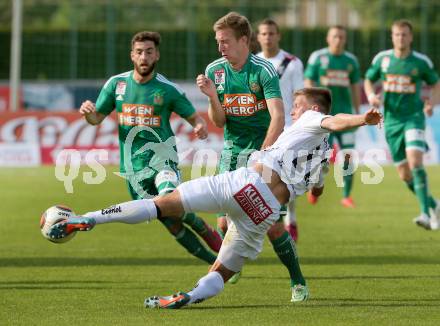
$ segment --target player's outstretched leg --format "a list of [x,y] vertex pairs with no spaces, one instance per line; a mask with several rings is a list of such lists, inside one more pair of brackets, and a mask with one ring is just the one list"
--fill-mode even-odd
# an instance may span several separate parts
[[343,197],[341,201],[341,205],[348,208],[355,208],[355,204],[351,196],[350,195],[352,190],[354,175],[353,173],[348,173],[350,166],[350,155],[346,154],[343,167]]
[[72,217],[62,221],[53,225],[48,232],[48,236],[53,239],[58,239],[63,238],[69,235],[74,232],[79,231],[90,231],[96,225],[96,221],[92,218],[80,217]]
[[161,296],[163,297],[155,296],[149,297],[145,299],[144,304],[145,308],[150,308],[173,309],[178,309],[188,304],[190,300],[190,296],[183,292],[179,292],[169,296]]

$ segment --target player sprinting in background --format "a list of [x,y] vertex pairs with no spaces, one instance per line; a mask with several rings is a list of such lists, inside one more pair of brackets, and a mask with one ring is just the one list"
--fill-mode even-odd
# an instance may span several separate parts
[[[209,117],[217,127],[224,128],[224,137],[225,143],[220,160],[220,173],[227,171],[232,171],[247,165],[250,154],[256,150],[263,149],[273,144],[284,128],[284,111],[277,72],[269,62],[249,52],[249,43],[251,35],[251,27],[247,18],[236,13],[231,12],[217,21],[214,25],[215,36],[222,58],[216,60],[207,66],[205,74],[197,76],[197,84],[201,90],[209,99]],[[289,234],[284,228],[282,218],[279,223],[275,224],[268,229],[268,236],[275,252],[289,272],[292,287],[296,284],[306,284],[299,268],[299,264],[294,242]],[[220,216],[218,220],[218,227],[225,235],[227,228],[227,221],[225,216]],[[241,274],[237,274],[230,282],[235,283]]]
[[[256,55],[270,61],[276,70],[280,80],[279,82],[285,110],[285,128],[292,124],[292,120],[290,117],[290,112],[292,108],[293,100],[293,95],[296,90],[302,89],[304,85],[303,80],[303,65],[300,59],[287,52],[280,48],[279,44],[281,36],[278,24],[272,19],[267,18],[259,23],[258,28],[257,39],[262,51]],[[295,211],[294,202],[291,202],[287,208],[286,214],[284,218],[284,223],[288,232],[296,242],[298,238],[298,228]],[[283,216],[284,209],[281,211]]]
[[426,229],[437,229],[440,212],[440,205],[431,195],[428,186],[428,180],[423,164],[423,154],[427,149],[425,137],[425,114],[431,117],[434,103],[429,97],[423,102],[421,95],[421,89],[423,81],[433,86],[432,96],[439,96],[440,86],[438,75],[428,57],[411,49],[413,38],[411,22],[404,20],[400,20],[393,23],[391,30],[393,49],[383,51],[377,54],[367,72],[364,87],[370,104],[379,107],[381,103],[379,96],[375,94],[374,81],[381,80],[383,88],[384,122],[386,139],[400,178],[406,183],[408,187],[417,197],[422,214],[413,220],[416,224]]
[[[203,139],[207,137],[206,123],[198,114],[181,89],[162,75],[155,72],[155,66],[159,58],[160,35],[155,32],[143,32],[136,33],[132,39],[131,58],[135,69],[112,77],[106,82],[99,95],[96,105],[90,101],[83,102],[79,111],[91,125],[98,125],[115,109],[118,114],[120,153],[120,171],[127,178],[128,188],[132,199],[141,199],[165,194],[174,190],[180,182],[180,177],[175,140],[170,124],[170,117],[173,111],[191,124],[197,137]],[[181,222],[189,224],[207,243],[217,253],[221,245],[221,239],[218,233],[193,213],[186,214],[182,221],[177,221],[164,216],[159,219],[180,244],[191,254],[211,264],[215,261],[215,255],[205,248],[194,233]]]
[[[128,202],[115,205],[118,209],[104,215],[102,210],[87,213],[82,217],[71,218],[52,226],[50,236],[58,238],[68,235],[69,225],[79,225],[85,230],[91,229],[94,225],[114,222],[127,223],[138,223],[152,220],[165,214],[177,221],[181,220],[184,212],[201,211],[223,211],[228,213],[231,221],[217,259],[206,276],[200,279],[194,289],[187,293],[180,292],[174,295],[165,297],[152,296],[145,300],[145,307],[174,309],[189,304],[198,303],[220,293],[224,287],[224,283],[237,272],[241,270],[246,259],[255,259],[262,249],[264,237],[271,225],[278,220],[281,206],[296,198],[308,190],[313,189],[316,196],[322,194],[324,182],[324,169],[328,164],[330,154],[328,142],[328,131],[340,131],[359,126],[379,124],[381,116],[377,109],[372,109],[362,115],[338,114],[330,117],[331,95],[329,90],[320,88],[302,89],[295,93],[294,108],[291,115],[294,122],[291,127],[286,128],[273,145],[259,152],[258,161],[249,168],[241,168],[218,175],[191,180],[180,185],[170,194],[154,198]],[[296,284],[292,289],[292,302],[306,301],[309,296],[308,288],[303,284]]]
[[[360,99],[360,71],[357,58],[351,53],[345,51],[346,37],[346,29],[342,26],[337,25],[329,28],[327,35],[327,41],[328,47],[315,51],[310,55],[305,72],[305,87],[321,86],[331,89],[333,101],[332,114],[343,113],[359,113]],[[345,152],[343,168],[345,172],[343,179],[343,198],[340,203],[345,207],[354,208],[355,204],[351,196],[353,181],[353,173],[347,173],[350,163],[350,150],[354,148],[355,144],[355,134],[353,129],[348,131],[332,133],[329,140],[331,145],[338,143],[339,148]],[[308,197],[310,203],[316,203],[316,198],[310,193]]]

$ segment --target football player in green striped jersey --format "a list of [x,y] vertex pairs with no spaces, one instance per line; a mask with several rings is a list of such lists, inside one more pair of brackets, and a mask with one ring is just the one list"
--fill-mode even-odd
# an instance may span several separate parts
[[[266,60],[250,53],[249,46],[251,34],[251,28],[248,19],[235,12],[231,12],[217,21],[213,27],[221,58],[214,61],[207,66],[205,73],[197,76],[197,84],[201,90],[209,98],[209,117],[217,127],[224,128],[225,145],[220,158],[220,172],[231,171],[247,165],[249,155],[256,150],[264,149],[273,144],[284,128],[284,111],[280,88],[278,75],[272,64]],[[291,288],[298,284],[305,285],[305,281],[301,273],[294,242],[289,233],[285,230],[282,218],[268,230],[268,236],[278,256],[289,272],[291,279]],[[225,232],[227,228],[226,219],[221,217],[219,225],[221,231]]]
[[[205,121],[201,118],[180,88],[162,75],[155,71],[155,66],[159,58],[160,35],[155,32],[144,32],[136,33],[132,39],[131,58],[134,66],[133,70],[111,77],[104,85],[95,104],[90,101],[83,102],[79,111],[91,125],[99,125],[112,111],[116,110],[118,123],[120,151],[120,170],[127,180],[128,188],[132,199],[143,199],[172,192],[180,182],[175,137],[170,125],[170,116],[173,111],[191,124],[197,137],[203,139],[208,135]],[[164,216],[161,221],[175,238],[188,252],[210,264],[215,261],[216,256],[204,247],[195,234],[182,223],[178,223]],[[218,252],[221,245],[221,238],[215,230],[194,214],[187,214],[183,220],[187,224],[203,238],[213,250]]]
[[[400,20],[393,23],[391,29],[393,49],[383,51],[376,55],[366,74],[364,88],[370,104],[378,107],[382,104],[379,96],[375,93],[374,82],[380,80],[382,84],[384,115],[385,136],[394,162],[400,177],[417,197],[421,211],[420,215],[413,220],[416,224],[426,229],[438,229],[438,219],[440,215],[440,203],[434,199],[429,190],[427,176],[423,164],[423,155],[428,149],[425,137],[425,113],[428,117],[432,115],[433,107],[435,103],[432,99],[439,96],[440,90],[439,78],[431,60],[427,56],[411,49],[413,38],[412,26],[410,22],[405,20]],[[424,100],[421,96],[421,89],[423,81],[432,87],[430,97]]]
[[[305,87],[321,86],[326,87],[331,90],[333,103],[332,104],[331,114],[359,112],[360,100],[360,71],[357,58],[351,53],[345,50],[346,36],[346,30],[344,26],[336,25],[329,28],[327,35],[327,41],[328,47],[316,51],[311,54],[305,72]],[[343,186],[343,199],[340,201],[343,206],[351,208],[355,207],[351,194],[353,182],[353,174],[349,172],[350,164],[350,157],[349,152],[355,147],[355,134],[354,130],[331,133],[329,140],[330,144],[338,143],[340,150],[346,151],[343,168],[344,169]],[[316,203],[317,198],[309,193],[308,198],[312,204]]]

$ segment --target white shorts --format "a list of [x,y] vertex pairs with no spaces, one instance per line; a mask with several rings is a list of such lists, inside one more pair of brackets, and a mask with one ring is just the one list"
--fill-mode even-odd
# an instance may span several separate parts
[[229,241],[234,244],[229,247],[241,256],[253,259],[261,252],[265,234],[271,225],[279,219],[280,204],[257,172],[251,168],[243,167],[231,172],[227,172],[214,176],[199,178],[184,183],[178,186],[185,212],[203,211],[208,212],[224,212],[228,214],[231,222],[228,233],[225,245]]

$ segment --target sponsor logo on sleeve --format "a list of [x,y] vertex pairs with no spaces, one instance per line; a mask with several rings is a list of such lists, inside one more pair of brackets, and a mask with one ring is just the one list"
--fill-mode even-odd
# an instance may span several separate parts
[[236,201],[249,218],[257,225],[267,219],[273,212],[262,196],[253,184],[248,184],[239,191],[233,196]]

